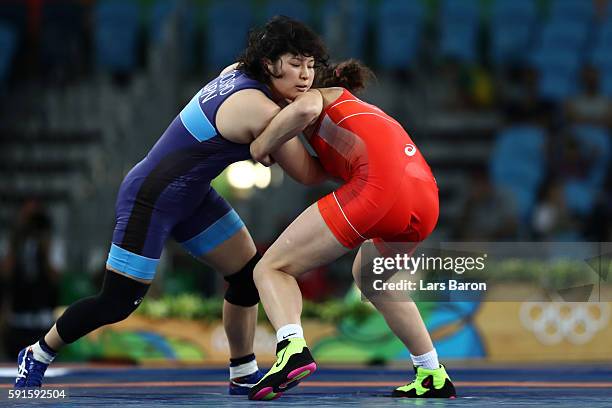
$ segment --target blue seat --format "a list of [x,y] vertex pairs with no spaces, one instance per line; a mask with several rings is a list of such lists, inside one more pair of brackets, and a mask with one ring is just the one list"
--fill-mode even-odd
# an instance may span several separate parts
[[443,57],[451,57],[463,62],[475,62],[477,59],[477,36],[478,30],[477,26],[469,24],[449,24],[443,26],[442,31],[440,45],[440,52]]
[[612,47],[612,20],[609,20],[600,25],[597,30],[596,37],[596,44],[608,47]]
[[597,46],[592,50],[589,58],[589,62],[600,71],[612,71],[612,47]]
[[534,0],[497,0],[492,4],[491,19],[491,31],[490,54],[494,63],[499,64],[504,64],[510,62],[521,62],[525,57],[525,49],[527,49],[530,43],[537,16],[536,6]]
[[298,20],[309,25],[312,25],[312,10],[308,1],[306,0],[294,0],[290,1],[276,0],[269,0],[265,3],[263,15],[263,22],[276,15],[284,15]]
[[208,68],[216,71],[222,69],[226,66],[235,62],[241,51],[246,47],[248,32],[253,23],[253,13],[251,1],[245,0],[238,0],[230,2],[217,2],[211,5],[206,14],[206,19],[205,26],[206,44],[204,58],[204,65]]
[[581,151],[584,156],[589,158],[591,167],[585,179],[574,179],[566,181],[564,187],[564,194],[567,205],[571,210],[583,215],[588,214],[592,209],[598,194],[601,189],[607,175],[610,164],[610,159],[612,146],[610,140],[610,135],[606,129],[601,127],[589,125],[576,125],[572,127],[573,134],[576,138]]
[[525,57],[525,50],[530,44],[533,28],[534,27],[526,22],[520,23],[513,21],[501,21],[492,25],[491,40],[491,56],[493,61],[497,64],[503,64],[513,62],[521,62]]
[[328,0],[323,4],[322,11],[322,31],[323,37],[329,48],[334,60],[340,60],[350,58],[364,59],[365,54],[365,45],[369,21],[368,0],[354,0],[346,1]]
[[540,96],[544,99],[557,102],[574,95],[578,92],[578,71],[582,62],[580,55],[568,49],[539,48],[535,50],[531,56],[531,64],[535,67],[538,72],[539,78],[538,86]]
[[497,136],[491,157],[490,170],[492,182],[497,189],[511,193],[515,200],[519,217],[527,223],[535,201],[536,193],[544,177],[544,161],[545,135],[543,129],[534,126],[518,125],[503,130]]
[[375,28],[377,27],[377,64],[384,69],[397,69],[406,68],[416,57],[420,41],[424,15],[423,5],[419,1],[385,0],[380,5],[376,14]]
[[96,61],[99,68],[116,72],[128,72],[134,69],[137,63],[137,54],[139,19],[139,6],[135,1],[107,0],[97,3],[94,9],[94,41]]
[[478,2],[474,0],[455,1],[449,0],[445,0],[441,6],[440,25],[441,29],[440,36],[440,52],[441,56],[455,58],[463,62],[475,62],[477,58],[477,37],[479,26],[479,13]]
[[193,67],[195,63],[194,52],[196,25],[196,10],[189,1],[185,2],[177,0],[156,0],[152,7],[149,23],[149,35],[152,42],[157,43],[163,40],[166,24],[169,18],[178,12],[178,31],[181,55],[183,64],[188,68]]
[[543,28],[540,37],[539,45],[543,48],[559,48],[570,49],[578,51],[585,45],[589,32],[589,26],[579,21],[565,21],[555,20],[546,24]]
[[479,5],[477,0],[463,0],[459,1],[453,0],[443,0],[441,7],[441,13],[440,18],[443,23],[451,21],[456,22],[466,22],[473,23],[478,21],[480,12]]
[[532,21],[536,19],[537,15],[537,11],[536,2],[533,0],[495,0],[492,5],[491,13],[493,20],[498,21],[505,19],[514,19],[522,21]]
[[603,77],[607,71],[612,72],[612,20],[610,20],[601,25],[597,30],[595,44],[590,52],[589,58],[589,62],[600,71]]
[[595,187],[600,187],[604,182],[612,153],[612,145],[610,140],[611,136],[606,129],[598,126],[586,125],[577,125],[572,129],[586,155],[592,160],[593,170],[589,177],[588,183]]
[[540,48],[533,51],[530,61],[532,66],[539,70],[544,71],[548,70],[563,73],[576,73],[579,69],[582,62],[582,58],[572,51],[563,49],[544,49]]
[[543,71],[540,76],[538,87],[540,97],[544,100],[560,103],[561,102],[578,94],[579,89],[577,85],[578,78],[576,74],[559,73],[554,71]]
[[590,23],[594,20],[595,12],[593,1],[587,0],[555,0],[550,2],[549,19],[561,19],[567,21],[577,21]]
[[580,182],[576,180],[570,180],[564,184],[563,188],[565,203],[570,210],[581,215],[587,215],[593,208],[597,195],[598,190],[585,183]]
[[3,87],[5,82],[8,78],[17,46],[17,32],[12,25],[4,23],[0,23],[0,87]]
[[600,92],[610,98],[612,98],[612,69],[600,73]]

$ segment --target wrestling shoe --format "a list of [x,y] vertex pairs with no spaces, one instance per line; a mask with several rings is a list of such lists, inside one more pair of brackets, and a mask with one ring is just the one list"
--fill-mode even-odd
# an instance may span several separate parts
[[49,365],[35,359],[32,349],[32,346],[28,346],[20,351],[18,358],[18,371],[14,386],[15,388],[32,387],[41,387],[43,378],[46,370]]
[[278,398],[287,390],[296,386],[299,381],[311,374],[315,371],[317,367],[303,338],[291,338],[282,341],[277,344],[277,361],[260,381],[256,385],[252,387],[248,395],[249,400],[270,400]]
[[415,379],[407,385],[396,388],[392,393],[392,397],[423,398],[456,398],[456,391],[443,365],[436,369],[426,369],[422,367],[414,367],[416,375]]
[[252,387],[263,378],[264,374],[261,370],[257,370],[251,374],[244,376],[230,379],[229,386],[229,395],[247,395]]

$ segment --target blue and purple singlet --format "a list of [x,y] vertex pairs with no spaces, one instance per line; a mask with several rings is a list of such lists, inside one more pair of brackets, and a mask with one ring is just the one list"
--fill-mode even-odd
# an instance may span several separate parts
[[216,126],[216,114],[222,103],[232,94],[245,89],[259,89],[270,97],[268,86],[249,78],[243,72],[235,70],[216,78],[199,91],[173,121],[144,159],[131,169],[121,184],[116,204],[116,223],[107,264],[111,269],[141,279],[153,279],[165,241],[170,235],[195,257],[205,254],[238,232],[244,225],[239,216],[223,198],[211,187],[210,182],[231,163],[250,158],[249,145],[234,143],[222,137]]

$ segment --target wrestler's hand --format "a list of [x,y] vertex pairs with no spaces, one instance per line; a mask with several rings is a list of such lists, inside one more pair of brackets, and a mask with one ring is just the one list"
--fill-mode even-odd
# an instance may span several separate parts
[[260,163],[266,167],[269,167],[276,163],[274,159],[273,159],[271,155],[267,155],[263,157],[259,162]]
[[252,142],[251,143],[249,147],[251,156],[255,161],[260,163],[267,167],[268,167],[275,163],[275,162],[269,154],[265,155],[261,155],[261,154],[258,148],[259,146],[257,142],[257,140],[256,140]]

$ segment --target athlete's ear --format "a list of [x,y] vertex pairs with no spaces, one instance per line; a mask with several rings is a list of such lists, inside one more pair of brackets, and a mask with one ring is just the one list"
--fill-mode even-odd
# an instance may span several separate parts
[[274,72],[274,65],[271,60],[267,58],[263,58],[261,61],[262,64],[265,71],[271,74]]
[[267,58],[263,58],[262,61],[263,66],[266,72],[271,76],[275,78],[280,78],[282,69],[281,70],[282,65],[282,61],[280,58],[275,61],[274,62]]

